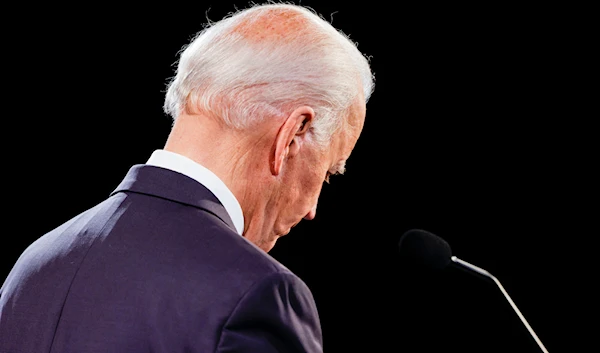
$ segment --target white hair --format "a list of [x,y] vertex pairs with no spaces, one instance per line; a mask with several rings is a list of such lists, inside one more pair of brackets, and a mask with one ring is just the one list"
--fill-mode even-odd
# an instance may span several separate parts
[[[184,47],[179,58],[175,76],[169,81],[163,109],[174,120],[184,112],[201,111],[220,118],[225,124],[238,129],[246,129],[265,119],[285,116],[301,105],[309,105],[315,112],[315,118],[311,128],[316,142],[321,146],[327,145],[333,133],[339,128],[345,126],[342,122],[361,95],[367,103],[374,89],[374,77],[371,71],[368,58],[359,51],[356,44],[346,35],[335,28],[310,8],[295,5],[268,3],[251,7],[231,14],[218,22],[210,23]],[[281,15],[287,12],[300,16],[304,24],[298,28],[288,28],[283,35],[266,34],[262,37],[252,32],[253,24],[259,24],[274,13]]]

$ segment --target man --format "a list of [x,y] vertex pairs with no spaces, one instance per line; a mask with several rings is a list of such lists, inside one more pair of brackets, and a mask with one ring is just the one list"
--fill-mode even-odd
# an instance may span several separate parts
[[303,219],[314,219],[322,183],[334,174],[341,174],[363,128],[367,102],[374,88],[369,63],[352,41],[310,10],[292,4],[253,5],[202,30],[181,54],[175,76],[168,86],[163,109],[174,118],[172,130],[163,149],[153,152],[146,164],[134,165],[109,198],[42,236],[24,251],[0,289],[0,353],[36,352],[166,352],[323,352],[322,333],[314,299],[305,283],[267,254],[279,239]]

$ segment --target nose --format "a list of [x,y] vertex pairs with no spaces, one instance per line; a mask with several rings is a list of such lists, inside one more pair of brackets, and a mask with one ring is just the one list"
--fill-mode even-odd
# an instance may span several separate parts
[[316,215],[316,211],[317,205],[315,204],[309,212],[304,217],[305,220],[310,220],[314,219]]

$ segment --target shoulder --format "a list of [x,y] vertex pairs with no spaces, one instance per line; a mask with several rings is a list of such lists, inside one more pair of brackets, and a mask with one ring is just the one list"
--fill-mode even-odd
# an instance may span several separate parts
[[284,268],[279,271],[275,271],[265,275],[258,279],[249,287],[241,301],[253,301],[252,296],[258,296],[259,300],[264,302],[266,298],[276,299],[285,301],[297,308],[312,308],[314,305],[314,299],[311,291],[305,282],[299,276]]
[[221,330],[217,352],[236,351],[277,352],[284,350],[291,352],[322,352],[322,334],[319,317],[315,301],[309,288],[298,276],[287,270],[283,269],[262,276],[255,281],[244,292],[233,308]]
[[258,289],[285,283],[297,287],[306,288],[305,283],[294,273],[288,268],[270,255],[242,236],[237,235],[228,237],[228,243],[227,248],[229,253],[227,257],[229,262],[224,270],[231,273],[232,276],[244,278],[245,286],[245,290]]

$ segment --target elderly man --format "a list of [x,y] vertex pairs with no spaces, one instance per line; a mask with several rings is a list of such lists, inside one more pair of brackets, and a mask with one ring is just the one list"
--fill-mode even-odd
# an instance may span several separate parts
[[366,113],[366,104],[374,88],[369,62],[352,41],[311,10],[296,5],[271,3],[251,6],[206,27],[182,50],[175,75],[169,84],[164,103],[165,112],[173,116],[173,128],[163,148],[155,151],[145,164],[134,165],[107,199],[40,237],[24,251],[0,289],[0,352],[78,352],[169,352],[323,352],[320,319],[310,290],[302,280],[267,254],[280,238],[303,219],[314,219],[321,187],[332,175],[341,173],[361,133]]

